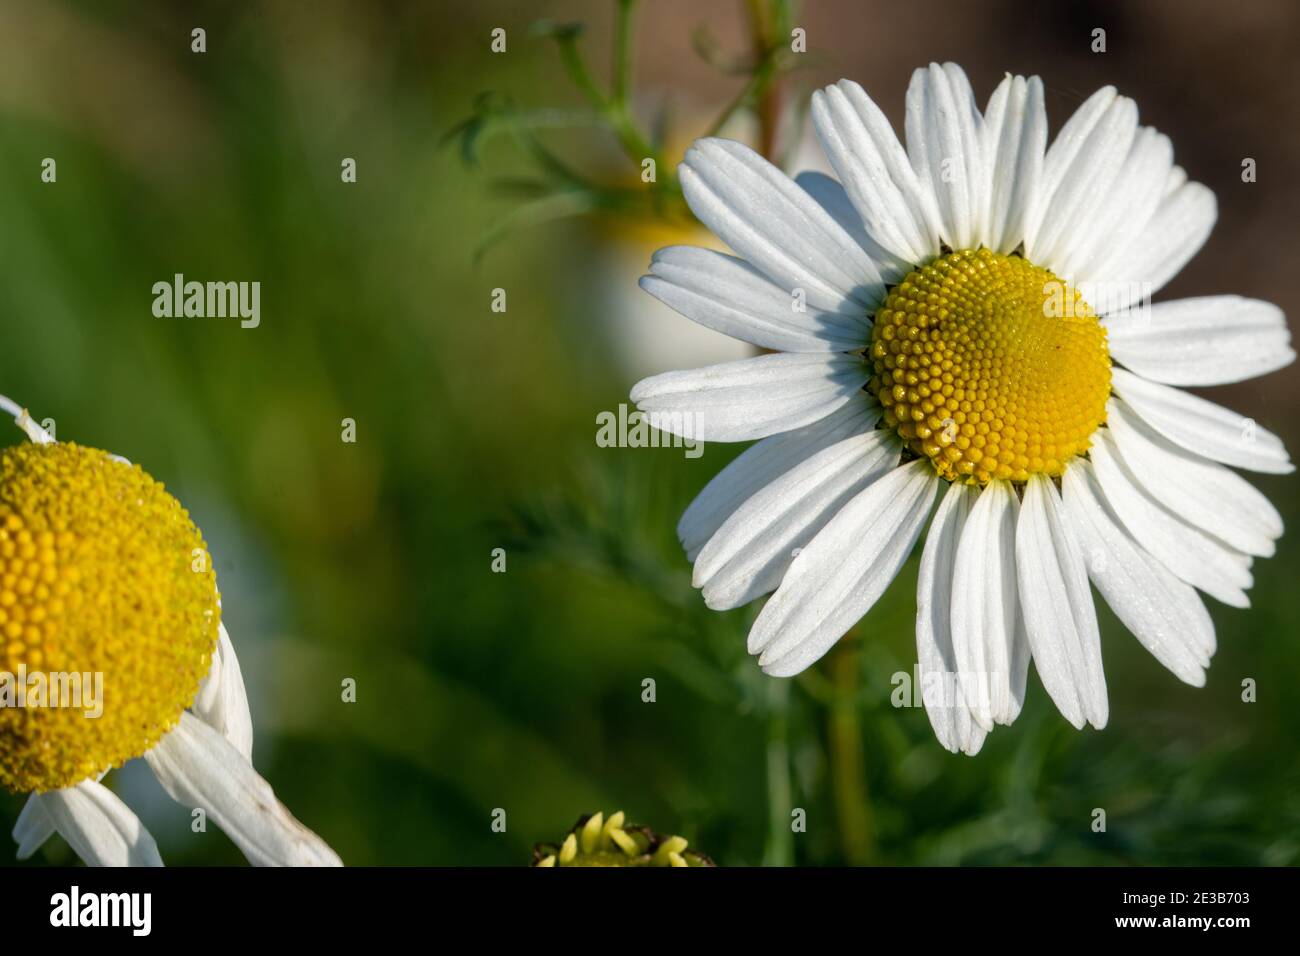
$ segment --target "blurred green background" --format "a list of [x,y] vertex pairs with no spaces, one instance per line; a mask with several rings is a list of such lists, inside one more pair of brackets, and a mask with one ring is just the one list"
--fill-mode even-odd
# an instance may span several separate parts
[[[1293,531],[1257,570],[1251,611],[1212,606],[1220,644],[1204,690],[1182,686],[1102,611],[1111,721],[1105,732],[1074,732],[1032,678],[1025,714],[971,759],[941,750],[921,710],[892,708],[890,675],[913,668],[915,559],[850,640],[794,682],[764,678],[743,650],[754,608],[717,615],[704,609],[672,531],[683,507],[738,449],[713,445],[696,461],[673,449],[598,449],[595,414],[618,406],[641,375],[715,360],[727,349],[665,311],[646,313],[635,282],[664,233],[636,224],[578,218],[507,232],[477,260],[476,247],[517,203],[489,186],[528,167],[508,139],[484,143],[477,168],[444,139],[485,90],[531,105],[577,104],[548,40],[529,31],[536,19],[583,20],[595,70],[607,68],[612,2],[25,3],[0,3],[0,391],[58,423],[59,438],[110,449],[144,465],[191,509],[215,553],[227,620],[251,690],[258,767],[284,802],[352,865],[522,865],[535,841],[558,839],[580,814],[601,808],[682,836],[723,864],[1291,864],[1300,860],[1300,544]],[[1293,231],[1300,216],[1297,15],[1292,3],[992,3],[808,2],[793,15],[808,34],[808,64],[782,81],[789,103],[843,74],[861,82],[898,126],[910,70],[933,59],[962,62],[982,103],[1004,71],[1042,74],[1053,128],[1095,87],[1114,82],[1174,141],[1178,161],[1219,195],[1220,223],[1205,249],[1160,297],[1236,291],[1298,310]],[[639,18],[636,107],[647,116],[675,103],[679,156],[696,118],[718,111],[742,84],[695,55],[701,26],[725,52],[746,48],[745,4],[659,1]],[[142,767],[131,765],[108,779],[150,826],[169,865],[241,862],[219,831],[196,835]],[[186,278],[261,281],[262,327],[244,331],[234,320],[153,318],[151,285],[180,271]],[[1214,395],[1300,447],[1294,368]],[[590,133],[561,134],[558,148],[620,181],[636,179],[607,141]],[[1294,527],[1296,478],[1258,479]],[[7,835],[24,798],[0,793],[0,824]],[[70,863],[71,851],[55,839],[30,863]],[[807,811],[807,833],[790,833],[791,807]],[[1094,27],[1108,29],[1107,53],[1089,52]],[[1242,158],[1258,160],[1258,183],[1241,183]],[[358,681],[358,702],[340,703],[342,678]],[[207,53],[189,51],[193,27],[207,29]],[[340,182],[342,158],[357,159],[357,183]],[[507,29],[507,53],[489,52],[494,27]],[[40,182],[43,158],[57,159],[57,184]],[[490,311],[492,289],[507,289],[508,312]],[[342,418],[357,420],[356,444],[340,441]],[[1242,679],[1258,681],[1258,702],[1241,702]],[[492,573],[492,549],[506,548],[507,572]],[[1107,810],[1107,832],[1092,832],[1093,808]],[[643,679],[657,681],[657,702],[642,702]],[[506,832],[491,829],[494,808],[507,812]]]

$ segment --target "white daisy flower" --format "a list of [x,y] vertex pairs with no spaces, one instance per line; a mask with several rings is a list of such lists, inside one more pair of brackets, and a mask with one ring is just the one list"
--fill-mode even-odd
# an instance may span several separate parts
[[0,787],[31,794],[13,830],[20,860],[28,857],[57,831],[90,866],[162,865],[156,843],[133,812],[100,781],[109,769],[143,756],[166,792],[183,807],[201,811],[225,832],[252,863],[259,865],[341,865],[336,853],[289,813],[251,763],[252,725],[239,663],[221,616],[221,602],[203,537],[179,502],[139,467],[102,451],[57,442],[13,402],[0,395],[0,408],[12,415],[33,443],[0,450],[0,775]]
[[1109,710],[1090,580],[1139,641],[1181,680],[1200,687],[1215,645],[1214,629],[1197,590],[1234,607],[1247,607],[1253,557],[1271,555],[1284,526],[1272,504],[1226,465],[1275,474],[1294,470],[1280,439],[1241,415],[1174,387],[1233,383],[1280,368],[1294,359],[1282,310],[1266,302],[1219,295],[1148,305],[1143,300],[1173,277],[1203,244],[1216,218],[1215,197],[1174,164],[1169,138],[1139,123],[1136,105],[1107,86],[1086,100],[1048,148],[1042,82],[1007,75],[981,114],[962,69],[947,63],[916,70],[906,98],[906,149],[861,86],[844,80],[813,95],[813,121],[839,181],[816,173],[790,179],[741,144],[712,138],[694,144],[680,170],[689,206],[739,257],[683,246],[659,250],[641,287],[691,319],[778,354],[643,379],[631,397],[670,430],[683,424],[706,441],[758,441],[718,474],[684,513],[677,530],[709,607],[732,609],[774,590],[750,631],[748,647],[769,675],[792,676],[820,658],[879,598],[930,524],[920,563],[916,629],[922,689],[937,738],[950,750],[975,753],[994,724],[1013,722],[1021,709],[1031,656],[1050,697],[1073,725],[1105,726]]

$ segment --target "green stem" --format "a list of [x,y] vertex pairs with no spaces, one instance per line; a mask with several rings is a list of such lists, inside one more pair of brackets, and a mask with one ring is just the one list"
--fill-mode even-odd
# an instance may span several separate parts
[[555,37],[559,50],[562,63],[572,82],[594,106],[603,111],[608,105],[604,95],[597,86],[577,46],[577,37],[575,33],[565,32]]
[[759,66],[742,89],[717,118],[706,135],[715,137],[735,115],[753,100],[763,84],[767,82],[767,72],[764,64]]
[[613,63],[613,84],[611,100],[613,105],[620,108],[626,107],[633,69],[633,46],[631,39],[636,0],[619,0],[618,4]]
[[[613,97],[607,97],[596,84],[577,45],[577,36],[572,34],[561,34],[556,37],[562,62],[571,80],[593,106],[597,108],[611,127],[627,155],[639,164],[645,158],[654,159],[656,170],[662,170],[663,165],[659,153],[637,127],[626,106],[625,97],[620,101],[617,87]],[[630,49],[630,31],[628,41]],[[626,62],[630,63],[630,54]]]
[[779,73],[779,58],[783,41],[781,32],[788,17],[788,5],[777,3],[770,17],[765,0],[746,0],[750,25],[752,56],[755,64],[752,74],[740,91],[715,121],[707,135],[716,136],[740,110],[753,106],[757,112],[760,125],[759,152],[770,159],[774,151],[779,115],[779,92],[776,87],[776,79]]
[[639,130],[626,109],[612,106],[607,108],[607,117],[627,154],[637,162],[648,157],[655,161],[656,170],[661,170],[662,162],[658,151]]
[[771,16],[755,34],[755,50],[762,53],[771,72],[767,82],[758,92],[755,106],[760,126],[759,148],[762,155],[771,160],[776,160],[776,148],[780,122],[782,87],[778,56],[789,36],[789,13],[788,4],[775,0],[772,5]]
[[791,828],[792,792],[788,738],[789,681],[769,678],[766,682],[769,708],[766,759],[769,823],[769,833],[763,859],[764,866],[790,866],[793,862],[793,832]]
[[830,770],[838,833],[846,862],[855,866],[872,864],[877,854],[876,837],[863,757],[864,749],[858,710],[857,694],[860,669],[860,650],[851,631],[840,643],[830,659],[831,680],[836,689],[835,700],[829,716]]

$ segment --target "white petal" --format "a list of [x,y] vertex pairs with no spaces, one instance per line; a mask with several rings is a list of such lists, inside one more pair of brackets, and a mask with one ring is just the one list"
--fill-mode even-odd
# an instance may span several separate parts
[[253,737],[252,724],[247,695],[238,659],[224,622],[220,626],[218,643],[210,672],[201,685],[192,709],[197,715],[229,740],[245,758],[251,760]]
[[873,428],[881,414],[879,405],[863,394],[831,414],[809,425],[762,439],[734,459],[710,481],[684,512],[677,526],[677,533],[689,560],[694,562],[703,546],[737,508],[762,488],[819,451],[852,435],[863,433]]
[[883,280],[887,283],[895,283],[913,269],[914,264],[901,258],[880,244],[869,232],[861,216],[842,184],[832,177],[817,171],[806,171],[795,175],[795,182],[802,188],[848,232],[876,264]]
[[982,747],[986,734],[973,719],[960,683],[959,665],[954,651],[951,624],[952,579],[958,542],[977,493],[973,487],[962,483],[952,483],[941,500],[927,535],[918,573],[916,628],[918,659],[918,678],[927,715],[939,741],[949,751],[974,755]]
[[1090,266],[1091,279],[1103,284],[1106,290],[1105,303],[1096,307],[1108,312],[1122,311],[1135,303],[1147,300],[1177,274],[1202,246],[1212,230],[1217,217],[1217,204],[1213,193],[1200,183],[1186,182],[1163,199],[1147,226],[1129,242],[1114,247]]
[[1280,439],[1248,418],[1181,390],[1150,382],[1123,369],[1113,368],[1112,373],[1112,388],[1136,412],[1159,433],[1185,449],[1219,462],[1260,472],[1288,474],[1295,470]]
[[[1126,245],[1142,233],[1154,216],[1161,200],[1163,187],[1173,166],[1173,148],[1169,138],[1149,126],[1138,130],[1129,151],[1109,188],[1096,190],[1088,210],[1089,238],[1073,246],[1066,269],[1083,283],[1103,281],[1108,277],[1097,269],[1117,246]],[[1102,311],[1105,295],[1098,302],[1088,301],[1096,311]]]
[[1037,194],[1042,174],[1047,134],[1047,122],[1042,83],[1038,76],[1027,78],[1007,75],[994,91],[986,108],[982,130],[982,145],[989,182],[986,245],[995,252],[1009,253],[1025,239],[1027,221]]
[[[1137,108],[1133,101],[1125,97],[1112,97],[1082,138],[1066,140],[1066,148],[1057,150],[1066,134],[1065,128],[1046,156],[1044,184],[1052,183],[1055,188],[1051,193],[1042,193],[1043,205],[1032,248],[1026,248],[1026,257],[1071,280],[1081,280],[1080,267],[1101,231],[1101,222],[1096,218],[1098,198],[1116,190],[1116,180],[1133,144],[1137,129]],[[1078,112],[1083,113],[1089,106],[1086,102]],[[1106,99],[1105,90],[1096,95]]]
[[1230,295],[1178,299],[1131,312],[1108,316],[1104,321],[1110,353],[1130,370],[1147,379],[1170,385],[1215,385],[1235,383],[1271,372],[1295,361],[1289,330],[1282,310],[1269,302]]
[[1160,662],[1183,681],[1194,686],[1205,686],[1205,672],[1215,641],[1213,623],[1195,590],[1175,577],[1129,536],[1109,506],[1088,462],[1080,459],[1068,468],[1062,479],[1064,513],[1079,539],[1091,579],[1120,620]]
[[20,813],[12,832],[12,837],[18,845],[16,856],[17,860],[25,860],[34,854],[56,831],[53,823],[48,814],[43,808],[40,795],[34,793],[29,796]]
[[1016,556],[1023,613],[1034,662],[1044,686],[1062,714],[1078,729],[1087,721],[1100,730],[1108,720],[1108,700],[1102,664],[1099,632],[1085,566],[1077,544],[1060,514],[1061,505],[1050,479],[1034,474],[1027,483],[1017,528]]
[[1283,519],[1266,497],[1240,476],[1226,468],[1180,448],[1157,433],[1120,399],[1112,398],[1108,405],[1108,424],[1120,453],[1135,477],[1148,493],[1185,521],[1218,538],[1236,550],[1264,557],[1272,556],[1275,550],[1274,542],[1283,532]]
[[670,372],[644,379],[632,388],[631,397],[642,411],[652,416],[651,424],[664,431],[699,441],[745,441],[798,428],[816,421],[848,403],[867,381],[868,369],[860,354],[769,354],[689,371]]
[[1009,724],[1019,715],[1024,699],[1029,652],[1019,607],[1016,561],[1016,528],[1019,505],[1009,482],[993,481],[983,490],[971,512],[958,545],[953,580],[952,611],[952,633],[954,652],[968,692],[968,703],[975,719],[987,731],[996,723]]
[[891,433],[878,430],[844,439],[810,457],[759,491],[738,508],[703,548],[694,567],[693,586],[702,587],[707,606],[715,610],[735,609],[776,588],[800,548],[807,545],[844,504],[876,479],[896,467],[902,450],[899,442]]
[[876,602],[911,552],[925,521],[939,480],[928,460],[918,460],[894,470],[857,495],[794,560],[782,584],[755,621],[749,637],[749,653],[761,653],[759,663],[769,675],[792,676],[818,660]]
[[[18,844],[16,859],[23,860],[29,858],[56,833],[53,821],[43,807],[39,794],[31,793],[24,805],[12,831],[13,838]],[[108,771],[104,771],[98,775],[95,782],[101,781]]]
[[178,725],[144,756],[166,792],[183,807],[204,809],[255,866],[341,866],[338,857],[321,839],[297,821],[276,798],[270,785],[256,773],[251,764],[219,733],[192,714],[184,712]]
[[708,249],[675,245],[659,250],[651,261],[651,274],[641,278],[640,287],[679,313],[705,327],[764,348],[788,352],[848,351],[865,347],[870,338],[870,324],[866,317],[818,311],[776,286],[743,260]]
[[17,427],[24,432],[34,444],[48,444],[54,442],[54,438],[32,418],[28,410],[4,395],[0,395],[0,411],[12,416]]
[[72,787],[40,794],[41,805],[57,831],[68,843],[80,859],[90,866],[163,866],[154,840],[137,817],[116,795],[96,781],[86,780]]
[[1137,480],[1108,430],[1102,429],[1095,435],[1090,454],[1097,477],[1109,504],[1135,539],[1179,578],[1230,606],[1247,607],[1250,603],[1244,592],[1253,584],[1247,556],[1188,524],[1148,493]]
[[812,115],[817,135],[872,239],[889,252],[895,262],[909,264],[909,269],[933,257],[939,250],[939,221],[937,205],[929,185],[918,177],[886,117],[858,84],[845,80],[812,94]]
[[[1059,232],[1060,222],[1044,222],[1044,217],[1081,151],[1091,140],[1098,123],[1117,100],[1117,92],[1112,85],[1098,90],[1077,108],[1061,129],[1047,151],[1038,188],[1038,197],[1033,203],[1027,223],[1025,242],[1025,256],[1036,262],[1041,261],[1040,250],[1045,249]],[[1050,227],[1049,233],[1044,233],[1044,227]]]
[[712,138],[697,141],[687,152],[679,171],[684,197],[695,215],[728,245],[789,294],[801,288],[809,305],[822,310],[864,314],[881,299],[884,287],[873,261],[843,228],[786,175],[742,143]]
[[1183,168],[1175,165],[1171,170],[1163,186],[1161,196],[1162,199],[1167,198],[1187,182],[1187,174]]
[[929,183],[937,202],[942,224],[942,236],[953,249],[973,248],[984,241],[987,203],[984,155],[980,131],[982,120],[968,80],[959,66],[950,62],[941,66],[933,63],[914,72],[906,97],[907,110],[905,128],[908,154],[920,180]]

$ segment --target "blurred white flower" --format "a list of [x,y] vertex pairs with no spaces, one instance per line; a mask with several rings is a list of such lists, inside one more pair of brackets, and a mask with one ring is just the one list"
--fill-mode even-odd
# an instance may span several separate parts
[[[641,275],[653,253],[664,246],[689,245],[720,250],[726,248],[707,227],[694,220],[675,225],[667,222],[615,218],[599,224],[600,234],[596,244],[601,266],[595,270],[596,319],[606,331],[622,374],[632,378],[643,377],[666,367],[691,366],[731,361],[755,355],[753,346],[702,324],[692,322],[655,299],[642,294],[630,279]],[[792,138],[787,167],[792,171],[830,172],[809,120],[804,120]],[[751,113],[740,113],[722,131],[730,138],[750,143],[758,140],[758,126]],[[668,154],[680,158],[686,142]],[[792,115],[789,123],[799,122]]]
[[255,865],[341,865],[336,853],[291,815],[251,764],[252,724],[239,662],[223,623],[212,563],[200,533],[178,501],[138,467],[103,451],[55,442],[21,407],[0,395],[0,409],[12,415],[33,443],[0,451],[0,669],[8,686],[53,687],[55,675],[80,698],[92,681],[98,698],[69,708],[70,699],[26,695],[0,708],[0,786],[31,794],[12,832],[22,860],[58,831],[82,860],[91,865],[162,865],[156,844],[136,815],[100,781],[110,769],[142,756],[166,792],[182,806],[210,817]]

